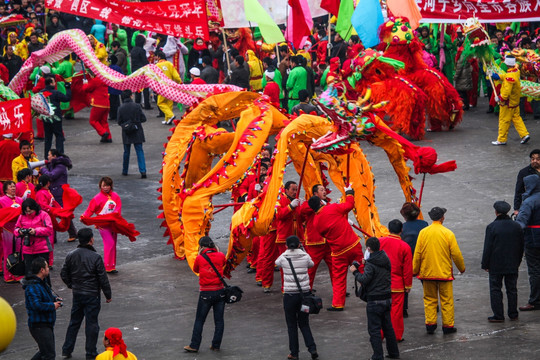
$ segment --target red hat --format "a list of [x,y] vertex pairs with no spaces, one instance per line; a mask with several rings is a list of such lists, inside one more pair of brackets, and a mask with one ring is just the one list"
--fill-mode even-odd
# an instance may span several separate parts
[[127,348],[122,338],[122,332],[117,328],[108,328],[105,332],[105,337],[108,339],[110,344],[113,349],[113,358],[119,353],[123,355],[126,359],[128,355],[127,352]]

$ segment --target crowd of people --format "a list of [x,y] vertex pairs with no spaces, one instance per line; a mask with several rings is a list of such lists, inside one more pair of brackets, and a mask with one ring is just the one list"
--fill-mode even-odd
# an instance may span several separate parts
[[[454,265],[463,273],[466,265],[453,232],[444,226],[446,208],[434,207],[428,213],[432,225],[421,219],[417,204],[406,202],[400,210],[405,222],[395,219],[388,224],[389,236],[367,238],[364,244],[347,219],[354,206],[354,190],[348,185],[342,203],[332,202],[323,183],[312,186],[313,196],[306,201],[298,198],[298,183],[285,182],[273,222],[267,234],[254,238],[247,268],[266,294],[272,292],[275,269],[281,269],[281,290],[289,340],[289,359],[299,359],[298,328],[313,359],[318,358],[317,345],[301,300],[312,292],[318,266],[324,260],[328,268],[333,294],[329,312],[344,311],[349,271],[365,290],[368,330],[375,360],[384,359],[383,338],[390,358],[399,358],[398,343],[403,342],[412,278],[422,279],[426,333],[435,334],[441,312],[443,334],[455,334],[453,293]],[[124,149],[122,175],[128,176],[130,150],[133,143],[141,178],[146,178],[143,124],[154,99],[164,126],[172,124],[178,112],[173,101],[146,88],[134,93],[111,88],[79,63],[74,53],[55,63],[36,67],[26,88],[27,93],[45,93],[56,110],[47,120],[37,119],[36,134],[3,134],[0,149],[1,208],[19,208],[21,212],[3,225],[1,258],[5,283],[24,283],[29,330],[40,350],[34,358],[55,359],[54,330],[56,311],[64,302],[51,289],[49,271],[54,265],[54,246],[56,242],[55,209],[63,208],[63,192],[72,164],[64,149],[63,119],[73,119],[79,93],[89,97],[90,121],[103,143],[112,143],[110,120],[121,126]],[[183,39],[138,30],[50,10],[45,12],[42,0],[12,0],[0,7],[0,14],[19,14],[28,20],[25,24],[6,28],[1,41],[0,77],[7,85],[31,53],[42,49],[55,34],[66,29],[83,29],[98,59],[115,71],[128,75],[150,63],[158,65],[166,77],[177,83],[206,84],[226,83],[267,95],[271,102],[295,117],[303,113],[322,114],[310,101],[336,77],[346,77],[344,64],[365,48],[356,34],[346,41],[330,25],[318,22],[301,50],[286,43],[265,47],[256,45],[257,33],[245,30],[223,42],[214,32],[207,43],[201,39]],[[508,295],[508,318],[518,320],[517,287],[518,270],[524,253],[529,271],[531,293],[527,304],[518,308],[521,312],[540,309],[540,245],[537,240],[540,223],[540,149],[530,153],[531,165],[523,169],[518,176],[514,206],[515,222],[508,215],[512,206],[501,200],[494,204],[496,220],[487,227],[481,268],[488,270],[492,312],[488,322],[505,321],[501,290],[503,279]],[[103,243],[103,257],[96,252],[91,228],[77,230],[70,219],[68,243],[78,240],[79,246],[64,259],[60,278],[73,292],[71,317],[62,349],[64,358],[71,358],[81,321],[86,320],[86,359],[137,358],[127,350],[119,329],[109,328],[104,337],[105,353],[97,354],[101,292],[109,303],[113,297],[107,274],[117,274],[116,251],[117,233],[114,227],[98,226]],[[428,26],[417,29],[431,66],[439,69],[458,90],[466,111],[475,106],[480,94],[493,98],[493,87],[476,59],[460,61],[464,40],[461,27],[448,26],[441,38]],[[224,334],[225,291],[221,278],[226,257],[207,235],[199,240],[199,252],[193,270],[199,274],[200,291],[192,337],[185,351],[196,354],[201,347],[203,325],[211,308],[214,313],[215,331],[210,349],[219,352]],[[499,136],[493,145],[505,145],[511,120],[525,145],[531,138],[520,116],[528,111],[540,119],[538,101],[527,102],[518,94],[520,79],[538,81],[527,69],[518,70],[510,55],[499,62],[510,75],[502,81],[499,104],[492,98],[487,113],[500,112]],[[490,28],[493,47],[498,54],[516,48],[540,50],[538,31]],[[80,219],[122,212],[122,201],[108,176],[99,180],[99,193],[92,199]],[[271,161],[272,148],[266,147],[260,155],[259,172],[248,176],[231,194],[236,205],[254,198],[262,191]],[[24,257],[25,275],[12,275],[7,268],[7,257],[19,248]],[[40,162],[33,150],[35,140],[44,139],[44,162]],[[441,63],[441,49],[446,55],[446,61]]]

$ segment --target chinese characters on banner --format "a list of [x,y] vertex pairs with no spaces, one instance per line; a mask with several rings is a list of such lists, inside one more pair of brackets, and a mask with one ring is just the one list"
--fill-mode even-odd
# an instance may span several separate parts
[[464,0],[416,0],[418,6],[422,15],[422,22],[439,23],[463,23],[468,18],[475,16],[482,22],[504,22],[527,21],[534,21],[540,17],[540,0],[479,0],[466,1]]
[[30,98],[22,98],[22,99],[0,102],[0,134],[16,133],[32,131],[31,104]]
[[205,40],[209,39],[207,14],[205,0],[174,0],[161,2],[157,1],[140,3],[112,0],[45,0],[45,7],[55,10],[113,23],[119,25],[175,36],[194,39],[199,37]]

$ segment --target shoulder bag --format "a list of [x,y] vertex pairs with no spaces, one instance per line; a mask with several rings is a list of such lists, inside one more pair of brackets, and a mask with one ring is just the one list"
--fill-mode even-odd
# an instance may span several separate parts
[[309,314],[318,314],[323,307],[322,299],[319,297],[310,293],[308,295],[304,295],[303,291],[301,287],[291,259],[286,257],[285,257],[289,263],[292,272],[299,291],[302,298],[302,305],[309,307]]
[[230,304],[238,302],[241,300],[243,292],[240,287],[236,286],[232,286],[227,284],[224,279],[210,259],[207,254],[203,253],[202,255],[207,261],[211,266],[218,276],[223,284],[225,288],[225,301]]
[[127,122],[123,124],[122,123],[122,128],[126,134],[132,134],[138,131],[138,125],[131,121],[131,120]]
[[6,265],[7,269],[12,275],[17,276],[21,276],[25,275],[25,265],[24,261],[22,257],[22,238],[21,243],[18,253],[16,250],[16,239],[14,236],[12,243],[12,254],[10,254],[6,260]]

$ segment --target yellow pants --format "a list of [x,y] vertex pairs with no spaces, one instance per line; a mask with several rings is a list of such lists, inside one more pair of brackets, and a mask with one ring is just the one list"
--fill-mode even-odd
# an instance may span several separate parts
[[437,309],[438,301],[440,298],[440,309],[442,316],[443,327],[454,327],[454,312],[453,289],[452,281],[434,281],[424,280],[423,283],[424,297],[425,321],[426,325],[437,325]]
[[516,130],[521,138],[529,134],[522,119],[520,115],[520,111],[519,106],[514,108],[510,108],[506,106],[500,106],[499,115],[499,123],[498,142],[507,142],[507,138],[510,125],[511,121],[513,123]]
[[160,110],[164,113],[165,117],[165,119],[168,119],[174,116],[173,109],[173,105],[174,105],[173,101],[166,98],[160,95],[158,95],[157,104]]

